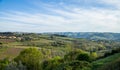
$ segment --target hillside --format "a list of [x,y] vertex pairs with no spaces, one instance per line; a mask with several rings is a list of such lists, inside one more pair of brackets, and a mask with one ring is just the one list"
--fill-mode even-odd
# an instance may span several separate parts
[[[120,52],[120,41],[112,40],[93,40],[85,38],[77,38],[69,37],[65,35],[54,34],[38,33],[28,33],[6,32],[2,32],[4,33],[0,33],[0,68],[3,68],[0,70],[7,70],[4,68],[9,68],[14,67],[12,70],[16,70],[14,68],[16,68],[19,70],[19,65],[23,67],[22,68],[26,67],[28,68],[23,70],[78,70],[80,69],[85,70],[89,70],[103,69],[107,68],[109,63],[114,63],[114,64],[119,62],[120,61],[116,59],[118,59],[120,55],[119,50]],[[42,69],[39,68],[43,67],[42,68]],[[32,58],[32,62],[31,60]]]
[[[33,47],[43,48],[47,49],[46,48],[50,50],[51,49],[56,49],[53,51],[57,53],[58,51],[59,55],[63,56],[61,55],[63,55],[67,52],[73,49],[73,48],[80,49],[85,50],[83,51],[93,52],[97,52],[98,56],[102,56],[105,54],[103,53],[111,52],[112,49],[116,49],[116,48],[120,47],[120,43],[119,41],[103,40],[96,40],[98,41],[93,40],[89,40],[85,38],[75,38],[67,37],[64,35],[60,35],[52,34],[54,35],[48,34],[43,34],[27,33],[16,33],[6,32],[2,32],[4,33],[0,33],[0,38],[1,36],[0,41],[1,45],[0,46],[4,48],[5,47],[14,47],[20,49],[18,48]],[[55,57],[56,54],[53,53]]]
[[[106,33],[96,32],[54,32],[56,33],[52,33],[53,34],[64,35],[69,37],[78,38],[83,38],[93,40],[109,40],[120,41],[120,33],[110,33],[104,32]],[[47,33],[50,34],[51,34],[51,33]]]
[[[118,63],[115,61],[119,59],[120,59],[120,53],[118,53],[113,55],[112,55],[102,59],[95,61],[91,64],[93,64],[93,70],[104,70],[101,68],[104,68],[108,66],[109,66],[109,65],[110,63],[113,67],[115,63],[114,62]],[[116,70],[114,69],[109,69],[112,70]],[[109,68],[111,67],[107,67]]]

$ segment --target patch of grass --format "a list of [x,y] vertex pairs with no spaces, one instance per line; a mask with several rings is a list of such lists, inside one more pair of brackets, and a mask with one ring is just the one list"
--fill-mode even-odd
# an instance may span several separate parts
[[114,61],[119,58],[120,58],[120,53],[119,53],[112,55],[108,57],[95,61],[92,63],[93,67],[93,69],[91,70],[96,70],[101,67],[105,65],[110,62]]

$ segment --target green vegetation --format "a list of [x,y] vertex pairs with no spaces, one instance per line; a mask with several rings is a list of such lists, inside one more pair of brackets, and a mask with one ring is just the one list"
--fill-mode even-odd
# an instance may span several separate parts
[[108,63],[113,62],[120,58],[120,53],[118,53],[113,55],[112,55],[102,59],[95,61],[91,64],[93,64],[93,70],[96,70],[102,67],[102,66],[106,66],[106,64],[110,64]]
[[[113,70],[116,68],[117,68],[116,70],[119,70],[120,54],[120,42],[117,38],[117,40],[104,40],[99,39],[97,40],[96,38],[94,39],[84,38],[86,37],[78,38],[71,38],[64,35],[66,34],[61,35],[55,34],[49,34],[45,33],[41,34],[29,33],[0,33],[0,70],[105,70],[110,69],[108,70]],[[101,38],[102,37],[103,37],[109,34],[109,33],[103,36],[100,33]],[[94,34],[96,35],[99,35],[99,34]],[[93,34],[91,34],[91,35],[95,35]]]
[[26,68],[29,70],[40,70],[41,69],[40,64],[40,63],[43,59],[43,55],[38,49],[34,48],[28,48],[30,49],[26,49],[22,51],[19,55],[20,56],[17,56],[14,60],[18,63],[20,60],[22,63],[23,64],[28,67]]
[[111,70],[120,70],[120,56],[118,59],[106,64],[107,65],[102,66],[99,70],[108,70],[106,69]]

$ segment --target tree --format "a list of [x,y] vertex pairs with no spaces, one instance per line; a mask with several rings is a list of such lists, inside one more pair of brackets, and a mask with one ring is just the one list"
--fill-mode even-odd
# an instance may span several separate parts
[[65,63],[61,63],[61,64],[57,66],[55,70],[90,70],[91,66],[91,64],[90,63],[86,61],[81,61],[75,60],[73,61],[67,62]]
[[91,52],[93,53],[90,53],[91,60],[94,60],[98,57],[96,52]]
[[24,64],[26,67],[27,65],[27,69],[30,70],[40,70],[41,69],[40,64],[43,58],[43,55],[38,49],[34,48],[28,48],[30,49],[26,49],[21,52],[19,56],[17,56],[14,60],[17,62],[21,61],[23,65]]
[[0,45],[4,44],[0,42]]
[[[53,58],[45,61],[42,63],[42,66],[43,70],[57,70],[57,67],[61,64],[63,63],[63,59],[60,58],[62,57],[57,56]],[[58,68],[58,70],[59,70],[59,69]]]
[[87,53],[82,53],[78,55],[76,59],[80,61],[86,61],[90,62],[91,60],[90,55]]
[[80,61],[74,60],[76,61],[73,61],[67,64],[71,67],[72,67],[72,70],[90,70],[91,64],[89,62],[85,61]]
[[71,61],[76,60],[76,59],[80,53],[84,53],[84,51],[80,50],[76,50],[72,51],[65,55],[64,58],[65,61]]

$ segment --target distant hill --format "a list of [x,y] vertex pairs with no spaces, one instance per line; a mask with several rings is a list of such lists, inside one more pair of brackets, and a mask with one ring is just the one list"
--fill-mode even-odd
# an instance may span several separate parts
[[[86,38],[86,39],[90,39],[90,40],[114,40],[114,41],[120,41],[120,33],[107,33],[107,32],[104,32],[104,33],[99,33],[99,32],[55,32],[55,33],[52,33],[52,34],[64,35],[69,37],[72,37],[72,38]],[[50,34],[51,34],[51,33]]]
[[50,35],[48,34],[52,35],[50,34],[57,36],[66,37],[79,38],[84,38],[90,40],[107,40],[120,41],[120,33],[114,33],[102,32],[104,33],[100,32],[55,32],[41,33],[27,33],[23,32],[25,33],[21,32],[0,32],[0,36],[12,36],[18,34],[16,35],[20,34],[18,35],[31,34],[46,34]]

